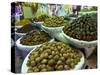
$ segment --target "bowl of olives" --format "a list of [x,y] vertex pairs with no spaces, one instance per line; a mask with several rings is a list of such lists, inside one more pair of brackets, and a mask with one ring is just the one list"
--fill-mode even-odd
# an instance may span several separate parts
[[34,24],[35,22],[38,26],[39,27],[41,28],[41,25],[45,22],[43,21],[47,18],[49,18],[49,16],[44,14],[45,15],[38,16],[40,17],[35,17],[34,20]]
[[48,34],[43,31],[39,31],[35,33],[33,32],[35,31],[31,31],[24,36],[20,38],[16,41],[16,46],[17,46],[19,50],[23,51],[23,54],[21,54],[25,56],[24,57],[26,56],[28,52],[31,52],[29,51],[36,47],[41,45],[41,44],[46,42],[49,41],[50,41],[50,42],[54,40],[54,39],[51,38]]
[[45,15],[38,16],[40,17],[35,17],[34,20],[34,22],[38,22],[39,24],[39,22],[42,23],[43,23],[46,18],[49,18],[49,16],[44,14]]
[[46,18],[44,22],[41,27],[43,30],[53,36],[53,35],[61,33],[63,28],[65,27],[63,26],[68,26],[69,24],[67,20],[63,20],[65,19],[63,17],[53,16],[52,17]]
[[72,24],[67,28],[63,29],[65,31],[62,33],[64,37],[67,42],[68,44],[68,42],[73,45],[79,48],[85,48],[86,50],[86,52],[87,56],[86,54],[87,58],[91,53],[92,52],[94,52],[88,48],[90,48],[94,49],[97,45],[97,22],[92,19],[91,16],[90,17],[87,13],[86,15],[84,15],[80,17],[76,18],[78,19],[72,20],[74,21],[70,23]]
[[22,26],[22,27],[17,29],[15,33],[17,36],[21,37],[25,35],[27,35],[25,34],[31,31],[37,32],[35,31],[37,31],[33,24],[29,24]]
[[83,53],[67,44],[65,44],[61,42],[58,42],[55,41],[51,42],[47,42],[38,47],[34,48],[26,57],[22,65],[21,72],[24,73],[40,72],[53,71],[57,71],[76,70],[81,69],[84,64],[84,57]]
[[15,23],[16,27],[24,26],[25,25],[31,23],[31,21],[27,18],[24,19],[20,21],[18,21]]

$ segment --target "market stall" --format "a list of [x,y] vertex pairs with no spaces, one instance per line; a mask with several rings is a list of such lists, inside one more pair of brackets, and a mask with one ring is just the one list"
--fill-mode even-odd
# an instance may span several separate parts
[[72,5],[51,4],[33,3],[22,3],[24,2],[20,3],[21,9],[21,18],[15,21],[12,19],[12,25],[14,21],[16,26],[13,28],[15,33],[12,33],[12,36],[15,36],[14,41],[16,58],[14,59],[17,61],[16,64],[16,72],[20,72],[24,73],[29,72],[38,72],[53,71],[72,70],[77,70],[91,68],[97,68],[97,10],[96,8],[91,6],[91,7],[79,6],[77,7],[81,9],[77,9],[74,4],[74,9]]

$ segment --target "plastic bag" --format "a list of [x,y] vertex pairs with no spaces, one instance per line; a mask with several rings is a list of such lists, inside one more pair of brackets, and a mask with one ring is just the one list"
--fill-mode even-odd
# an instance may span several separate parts
[[35,17],[38,17],[45,14],[48,15],[48,8],[46,4],[39,4],[37,12],[35,13]]

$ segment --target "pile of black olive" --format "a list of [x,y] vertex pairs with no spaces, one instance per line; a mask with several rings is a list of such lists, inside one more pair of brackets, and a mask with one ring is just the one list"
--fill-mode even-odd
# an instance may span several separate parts
[[58,42],[54,41],[52,42],[47,42],[43,44],[39,47],[38,47],[29,54],[27,63],[28,71],[26,72],[38,72],[53,71],[58,71],[67,70],[74,69],[77,64],[79,63],[82,56],[81,54],[77,49],[73,48],[70,46],[61,42]]
[[46,15],[42,15],[38,17],[35,17],[34,20],[36,22],[42,22],[47,18],[48,18],[50,17]]
[[68,28],[64,28],[65,35],[66,33],[67,35],[76,39],[87,41],[92,41],[97,40],[97,22],[95,21],[94,20],[90,15],[86,14],[87,15],[84,15],[74,20],[73,19],[73,23],[72,21],[71,24]]
[[63,17],[53,16],[52,17],[46,18],[43,24],[44,26],[51,27],[55,27],[68,26],[69,24],[69,23],[66,19],[65,21]]
[[33,25],[28,24],[26,25],[25,25],[17,30],[16,32],[21,33],[26,33],[31,31],[32,29],[35,33],[36,31],[35,27],[31,26]]
[[34,29],[33,31],[31,31],[21,38],[20,43],[24,45],[30,45],[28,46],[34,45],[38,45],[51,40],[51,38],[48,34],[43,31],[39,31],[34,33]]

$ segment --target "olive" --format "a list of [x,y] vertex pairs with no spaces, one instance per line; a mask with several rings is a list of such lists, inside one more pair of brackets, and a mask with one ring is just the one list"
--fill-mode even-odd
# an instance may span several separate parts
[[32,22],[27,18],[24,19],[20,21],[15,22],[15,25],[19,26],[19,25],[23,26],[28,24]]
[[55,54],[58,55],[59,55],[59,51],[56,51]]
[[45,68],[41,69],[41,72],[46,72],[47,70],[48,69]]
[[70,64],[71,69],[72,68],[74,68],[74,64],[75,65],[72,61]]
[[64,18],[63,18],[56,16],[51,16],[53,17],[46,18],[43,24],[44,26],[51,27],[56,27],[65,26],[69,25],[69,22],[66,20],[65,22]]
[[42,69],[42,68],[46,68],[46,66],[47,65],[43,64],[39,67]]
[[49,59],[53,58],[53,55],[49,55],[48,57]]
[[64,65],[64,69],[67,70],[71,69],[70,68],[68,65]]
[[64,55],[60,53],[61,54],[59,54],[61,58],[62,56]]
[[60,59],[59,58],[59,55],[55,55],[54,58],[56,60]]
[[66,61],[66,64],[70,64],[71,62],[70,58],[69,60],[68,58]]
[[34,34],[36,31],[35,27],[31,26],[33,25],[26,24],[28,25],[25,25],[22,27],[16,30],[18,31],[15,32],[22,33],[26,33],[32,31]]
[[51,47],[50,50],[54,50],[54,47]]
[[57,65],[60,65],[64,63],[60,60],[58,60],[57,63]]
[[[28,58],[28,60],[27,64],[29,72],[36,72],[43,71],[41,72],[50,71],[63,70],[67,70],[72,69],[76,66],[75,65],[79,64],[77,63],[80,62],[80,59],[82,56],[77,50],[68,45],[61,42],[58,42],[54,41],[52,42],[47,42],[43,44],[43,47],[42,45],[36,48],[36,52],[35,50],[31,52]],[[48,46],[47,48],[45,47]],[[53,45],[54,45],[53,47],[52,45]],[[52,47],[51,49],[51,45]]]
[[42,55],[41,53],[40,58],[43,59],[44,57],[43,53]]
[[34,68],[34,72],[39,72],[39,69],[37,67],[35,70]]
[[38,31],[38,32],[33,33],[35,32],[31,32],[27,33],[25,36],[24,35],[22,39],[21,37],[20,43],[24,45],[29,45],[29,46],[41,44],[45,42],[50,41],[51,38],[50,37],[46,32],[42,31]]
[[52,51],[52,55],[55,55],[55,51]]
[[47,63],[47,59],[43,59],[41,62],[42,64],[46,64]]
[[63,70],[63,65],[59,65],[58,67],[57,65],[57,70]]
[[53,67],[52,67],[48,65],[47,66],[47,70],[49,71],[53,71],[54,70]]
[[35,60],[31,61],[31,65],[34,66],[36,65],[35,61],[33,61]]
[[60,51],[62,53],[66,52],[65,51],[63,47]]
[[55,64],[55,60],[54,59],[50,59],[48,62],[49,65],[54,65]]
[[68,56],[68,55],[64,53],[63,56],[65,58],[69,57]]
[[61,61],[65,61],[65,59],[63,56],[61,57],[60,58]]
[[61,50],[61,46],[58,46],[57,49],[60,50]]
[[42,58],[38,57],[34,60],[38,63],[42,60],[40,59]]
[[[97,22],[93,20],[92,16],[89,15],[87,14],[77,18],[70,23],[70,26],[67,27],[64,27],[63,31],[64,30],[65,34],[71,37],[79,40],[83,40],[83,41],[93,41],[93,40],[97,40],[97,34],[96,34],[96,31],[97,31]],[[91,38],[94,37],[94,38]],[[96,35],[95,34],[96,34]]]
[[43,21],[50,16],[45,15],[42,15],[38,17],[35,17],[34,20],[35,22],[39,22]]
[[30,58],[30,60],[34,60],[34,56],[32,56],[34,55],[30,56],[29,60]]

